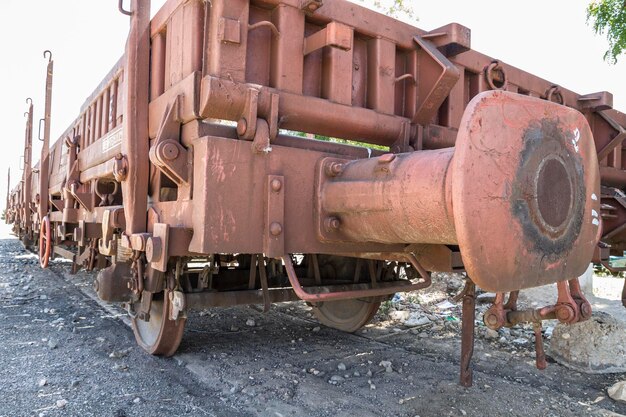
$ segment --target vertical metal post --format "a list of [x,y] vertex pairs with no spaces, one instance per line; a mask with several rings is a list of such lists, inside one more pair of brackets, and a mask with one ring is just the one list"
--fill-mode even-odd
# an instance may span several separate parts
[[43,219],[47,214],[48,210],[49,188],[49,157],[50,135],[51,106],[53,78],[53,63],[51,51],[45,51],[43,56],[49,59],[47,67],[46,88],[44,122],[44,135],[40,161],[39,184],[39,193],[40,197],[39,206],[39,219]]
[[130,30],[126,48],[125,84],[126,96],[124,119],[124,135],[122,143],[122,152],[126,160],[126,175],[122,183],[122,188],[127,235],[144,232],[147,226],[147,207],[149,172],[149,162],[147,157],[149,150],[148,115],[150,54],[150,0],[131,0],[131,19]]
[[27,103],[29,103],[28,118],[27,118],[25,135],[24,152],[24,169],[23,176],[24,182],[23,205],[24,206],[23,213],[24,225],[26,234],[29,235],[32,229],[32,214],[30,209],[30,205],[32,201],[32,137],[33,115],[33,105],[31,99],[26,99]]
[[536,365],[537,369],[542,370],[546,369],[547,365],[545,353],[543,346],[542,331],[542,322],[534,322],[533,327],[535,338],[536,361]]
[[475,316],[475,300],[476,294],[475,289],[475,285],[468,277],[465,288],[463,292],[462,321],[461,359],[460,380],[460,384],[465,387],[472,387],[473,375],[471,366],[471,362],[473,354],[474,344]]

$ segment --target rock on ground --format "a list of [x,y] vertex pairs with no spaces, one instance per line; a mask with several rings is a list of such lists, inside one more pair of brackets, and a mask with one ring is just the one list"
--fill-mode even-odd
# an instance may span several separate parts
[[558,324],[553,331],[549,353],[557,362],[576,370],[587,373],[617,373],[626,372],[626,325],[606,313],[595,312],[589,320],[571,325]]
[[616,401],[626,403],[626,380],[618,382],[612,386],[607,390],[609,396]]

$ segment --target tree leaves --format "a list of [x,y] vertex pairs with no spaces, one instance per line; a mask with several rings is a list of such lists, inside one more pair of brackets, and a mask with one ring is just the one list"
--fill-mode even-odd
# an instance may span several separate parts
[[[404,0],[373,0],[373,2],[368,2],[373,4],[377,9],[383,13],[392,17],[397,18],[403,15],[411,19],[415,19],[415,14],[413,8],[413,0],[406,1]],[[365,0],[359,0],[362,2]]]
[[592,27],[596,34],[606,35],[609,44],[609,48],[604,55],[604,59],[611,64],[615,64],[618,58],[626,49],[626,0],[595,0],[587,8],[587,23],[592,22]]

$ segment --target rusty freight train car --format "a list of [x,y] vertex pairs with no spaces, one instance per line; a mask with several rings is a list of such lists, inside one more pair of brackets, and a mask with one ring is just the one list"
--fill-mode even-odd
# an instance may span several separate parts
[[[469,362],[473,340],[475,285],[498,294],[484,321],[492,328],[552,318],[571,323],[588,318],[591,310],[576,281],[593,259],[606,260],[609,251],[624,251],[626,239],[626,172],[623,165],[626,115],[612,109],[612,95],[606,92],[581,95],[470,49],[470,29],[455,23],[428,32],[343,0],[169,0],[151,20],[149,0],[132,0],[128,11],[120,0],[120,11],[130,16],[130,30],[125,53],[86,101],[74,123],[50,146],[50,125],[53,61],[48,62],[41,162],[32,168],[33,110],[30,104],[26,131],[24,180],[7,198],[8,218],[25,244],[38,247],[42,268],[56,255],[73,260],[73,269],[100,269],[95,285],[102,300],[125,303],[138,343],[151,354],[173,355],[180,343],[188,309],[251,304],[306,300],[322,324],[353,332],[371,319],[382,301],[394,293],[425,288],[431,283],[430,271],[467,271],[464,297],[462,383],[470,384]],[[554,304],[539,310],[518,311],[515,302],[518,290],[557,282],[559,294]],[[310,138],[313,134],[378,145],[376,149]],[[538,367],[544,364],[538,348]]]

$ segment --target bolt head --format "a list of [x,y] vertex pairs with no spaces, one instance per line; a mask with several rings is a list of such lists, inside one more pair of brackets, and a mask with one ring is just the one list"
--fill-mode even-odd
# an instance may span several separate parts
[[277,192],[281,190],[282,186],[282,182],[278,179],[273,179],[271,182],[271,187],[272,191]]
[[156,237],[151,237],[147,239],[145,249],[148,262],[156,262],[160,261],[162,255],[161,252],[161,242],[160,238]]
[[581,316],[585,319],[591,317],[592,313],[592,309],[590,304],[585,302],[586,303],[582,303],[580,307]]
[[162,151],[163,157],[167,160],[173,160],[177,158],[179,154],[179,150],[177,146],[173,143],[167,143],[163,146]]
[[281,224],[277,222],[272,222],[269,229],[271,235],[276,236],[280,235],[282,232],[282,226]]
[[332,177],[341,175],[344,171],[344,164],[337,162],[333,162],[326,166],[326,170],[325,170],[327,175]]
[[575,314],[573,310],[570,306],[566,305],[560,305],[556,310],[556,315],[558,320],[564,323],[568,323],[574,319]]

